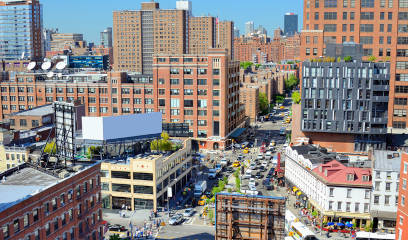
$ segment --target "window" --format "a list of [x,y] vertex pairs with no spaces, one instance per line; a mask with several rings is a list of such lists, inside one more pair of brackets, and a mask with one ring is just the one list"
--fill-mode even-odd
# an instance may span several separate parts
[[342,24],[342,30],[343,32],[347,32],[347,24]]
[[369,203],[364,203],[364,213],[368,213],[369,211]]
[[384,204],[387,205],[391,204],[390,203],[390,197],[391,196],[387,195],[386,194]]
[[193,107],[193,102],[195,101],[191,100],[184,100],[184,107]]
[[159,95],[165,95],[165,89],[159,89]]
[[407,98],[395,98],[395,102],[394,100],[395,105],[407,105]]
[[354,213],[355,212],[359,212],[359,209],[360,203],[356,202],[355,205]]
[[337,0],[324,0],[324,7],[327,8],[336,8],[337,6]]
[[373,32],[373,24],[360,24],[360,31],[363,32]]
[[342,210],[342,203],[343,202],[339,201],[337,203],[337,210],[340,211]]
[[180,107],[180,100],[178,99],[173,99],[172,97],[171,102],[171,107],[178,108]]
[[365,190],[365,199],[369,199],[370,197],[370,190]]
[[179,89],[170,89],[170,95],[179,95]]
[[324,24],[324,31],[327,32],[336,32],[337,30],[337,25],[335,24]]
[[[350,24],[350,32],[354,32],[354,24]],[[354,39],[354,37],[352,36],[350,36],[350,41],[353,41],[352,38]]]
[[371,36],[361,36],[360,41],[361,44],[373,44],[373,37]]
[[201,96],[206,96],[207,94],[207,90],[205,89],[198,89],[197,92],[198,95]]
[[170,113],[172,117],[173,116],[177,116],[180,115],[180,109],[171,109]]
[[387,27],[387,32],[392,32],[392,24],[388,24]]
[[179,79],[170,79],[170,84],[173,85],[178,85],[179,83]]
[[407,186],[407,181],[408,180],[404,179],[402,181],[402,189],[404,189],[405,190]]
[[408,12],[399,12],[398,15],[398,19],[401,20],[408,20]]
[[364,8],[373,8],[374,6],[374,0],[361,0],[361,7]]
[[391,183],[386,183],[386,188],[385,189],[386,191],[390,191],[391,187]]
[[204,75],[207,74],[207,69],[197,69],[197,73],[200,75]]
[[25,119],[20,119],[20,126],[27,126],[27,120]]
[[306,48],[306,55],[309,56],[310,54],[310,48]]
[[393,13],[392,12],[388,12],[388,20],[392,20]]
[[333,201],[329,201],[329,208],[328,206],[329,210],[333,210]]
[[408,32],[408,24],[399,24],[398,27],[398,32],[404,33]]
[[355,18],[355,12],[350,12],[350,20],[354,20]]
[[379,195],[375,195],[374,197],[374,201],[373,199],[375,205],[378,205],[379,203],[379,198],[380,196]]
[[401,195],[401,206],[405,206],[405,196],[403,195]]
[[347,181],[354,181],[354,174],[347,174]]
[[197,79],[197,84],[200,85],[207,85],[207,79]]
[[319,20],[319,13],[317,12],[315,12],[314,18],[315,20]]
[[391,44],[392,42],[392,37],[391,36],[387,36],[387,44]]
[[330,188],[330,195],[328,196],[333,197],[334,195],[334,188]]
[[193,85],[193,79],[184,79],[183,82],[184,80],[184,85]]
[[184,74],[192,74],[193,73],[192,69],[183,69]]
[[170,70],[170,74],[179,74],[179,69],[175,68],[171,68]]
[[352,189],[347,189],[347,198],[351,198],[351,195]]
[[135,88],[134,90],[133,88],[133,93],[136,94],[141,94],[141,89],[137,88]]
[[398,121],[394,121],[393,124],[393,128],[401,129],[405,129],[406,127],[406,122]]
[[343,20],[347,20],[347,12],[343,12]]
[[145,88],[147,89],[144,89],[144,93],[147,95],[152,95],[153,93],[153,89],[149,88]]
[[184,89],[184,95],[193,95],[194,94],[194,90],[192,89]]
[[350,208],[351,204],[350,202],[346,202],[346,212],[350,212]]
[[145,104],[154,104],[154,102],[152,98],[146,98],[145,100]]
[[374,12],[361,12],[361,16],[360,16],[362,20],[373,20],[374,18]]
[[186,110],[185,108],[184,113],[184,115],[190,116],[193,115],[193,110],[188,110],[190,109]]
[[327,20],[337,20],[337,12],[324,12],[324,19]]
[[405,175],[408,171],[408,163],[406,162],[404,162],[403,168],[403,172]]
[[402,8],[408,8],[408,0],[399,0],[399,7]]
[[380,20],[384,20],[385,17],[385,13],[384,12],[380,12]]
[[215,86],[219,86],[220,84],[220,80],[218,79],[213,79],[213,85]]
[[198,126],[207,126],[207,121],[205,120],[198,120],[197,123]]
[[197,107],[202,108],[206,108],[207,106],[207,100],[198,100],[197,103]]

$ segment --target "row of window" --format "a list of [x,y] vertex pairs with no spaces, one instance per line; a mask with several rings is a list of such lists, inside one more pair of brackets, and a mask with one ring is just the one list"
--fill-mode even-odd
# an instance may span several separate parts
[[[314,0],[314,5],[315,9],[320,7],[320,3],[323,1],[323,7],[326,8],[335,8],[339,7],[348,8],[355,8],[356,6],[356,0],[339,0],[341,1],[336,0]],[[394,0],[380,0],[379,2],[379,6],[375,4],[376,0],[361,0],[360,5],[361,8],[372,8],[377,7],[386,8],[384,7],[392,8],[393,6]],[[408,7],[408,3],[407,0],[398,0],[399,4],[399,7]],[[310,0],[307,0],[306,4],[306,8],[310,8]]]
[[[374,12],[361,12],[360,15],[360,19],[363,20],[374,20]],[[324,12],[323,15],[325,20],[337,20],[337,12]],[[348,16],[350,20],[355,20],[355,12],[343,12],[342,15],[342,20],[348,20]],[[379,15],[379,19],[381,20],[385,20],[385,12],[380,12]],[[319,12],[315,12],[314,15],[314,20],[319,20]],[[392,12],[388,12],[388,20],[392,20],[393,14]],[[309,13],[307,13],[307,17],[306,15],[307,20],[309,20]]]
[[[358,213],[359,211],[360,213],[360,203],[356,202],[355,204],[354,202],[354,212]],[[339,201],[337,203],[337,211],[341,212],[343,211],[342,207],[342,203],[343,202]],[[345,211],[347,212],[351,212],[351,202],[346,202],[346,206]],[[334,201],[329,201],[328,209],[331,211],[336,210],[333,208],[334,202]],[[369,203],[364,203],[364,213],[368,213],[369,211]]]
[[[96,93],[98,89],[99,94],[107,94],[108,92],[108,88],[94,88],[90,87],[88,88],[84,88],[78,87],[76,90],[77,93],[85,93],[85,89],[87,89],[87,93]],[[54,91],[57,93],[64,93],[64,89],[66,89],[66,93],[74,93],[76,88],[50,87],[46,87],[45,90],[46,93],[53,93]],[[18,87],[17,90],[18,92],[23,93],[23,92],[32,93],[34,92],[33,87]],[[16,92],[16,88],[14,87],[1,87],[1,92],[9,92],[11,93]],[[131,88],[122,88],[120,89],[122,94],[130,94],[131,90]],[[149,95],[149,94],[153,94],[153,89],[151,88],[145,88],[144,90],[144,94]],[[134,88],[133,90],[133,94],[142,94],[142,89],[138,88]],[[118,93],[118,89],[116,88],[111,88],[111,90],[112,94],[116,94]],[[42,88],[38,88],[38,92],[42,92]],[[217,83],[217,82],[214,78],[214,82]],[[218,83],[219,85],[219,81],[218,79]]]
[[[180,79],[175,78],[171,78],[170,80],[170,84],[173,85],[179,85],[180,83]],[[183,84],[186,85],[194,85],[194,80],[192,79],[183,79]],[[207,85],[207,79],[197,79],[196,84],[199,85]],[[212,82],[214,86],[219,86],[220,82],[219,79],[213,79],[213,81]],[[164,85],[166,80],[162,78],[159,79],[159,84]]]

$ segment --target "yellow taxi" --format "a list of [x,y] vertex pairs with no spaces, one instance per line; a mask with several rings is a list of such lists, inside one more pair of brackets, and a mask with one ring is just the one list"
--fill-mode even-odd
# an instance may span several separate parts
[[271,146],[275,146],[276,145],[275,140],[272,140],[270,144]]
[[285,122],[288,123],[292,122],[291,121],[290,117],[289,119],[288,117]]
[[244,155],[245,154],[249,153],[249,148],[245,148],[243,151]]
[[200,206],[204,206],[206,202],[206,200],[209,198],[205,195],[204,195],[202,196],[201,197],[199,201],[198,202],[199,207]]
[[234,167],[240,167],[241,163],[240,165],[240,162],[236,161],[231,165]]

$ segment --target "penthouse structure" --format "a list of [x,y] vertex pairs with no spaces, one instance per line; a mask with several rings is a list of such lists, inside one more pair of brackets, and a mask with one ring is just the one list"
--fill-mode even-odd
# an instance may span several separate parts
[[41,59],[44,54],[42,44],[42,31],[43,23],[42,18],[43,14],[42,6],[38,0],[2,0],[0,3],[0,13],[2,17],[0,24],[0,60],[8,61],[22,59],[32,59],[36,60]]
[[114,59],[114,69],[117,71],[131,71],[146,74],[152,74],[153,55],[162,54],[174,54],[178,55],[183,54],[206,54],[208,49],[217,47],[228,48],[231,59],[233,56],[233,22],[228,21],[222,22],[217,20],[213,17],[193,17],[191,13],[191,3],[186,7],[179,6],[177,9],[160,9],[158,2],[143,2],[140,10],[113,11]]
[[0,200],[0,225],[2,229],[0,236],[0,240],[11,239],[101,239],[104,233],[101,206],[100,163],[78,164],[61,169],[51,170],[27,163],[23,163],[0,174],[1,181],[0,186],[0,192],[2,196]]

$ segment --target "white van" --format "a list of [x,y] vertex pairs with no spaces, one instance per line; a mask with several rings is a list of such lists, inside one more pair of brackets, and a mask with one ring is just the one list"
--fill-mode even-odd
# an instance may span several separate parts
[[250,179],[252,176],[252,170],[248,169],[243,176],[244,179]]

